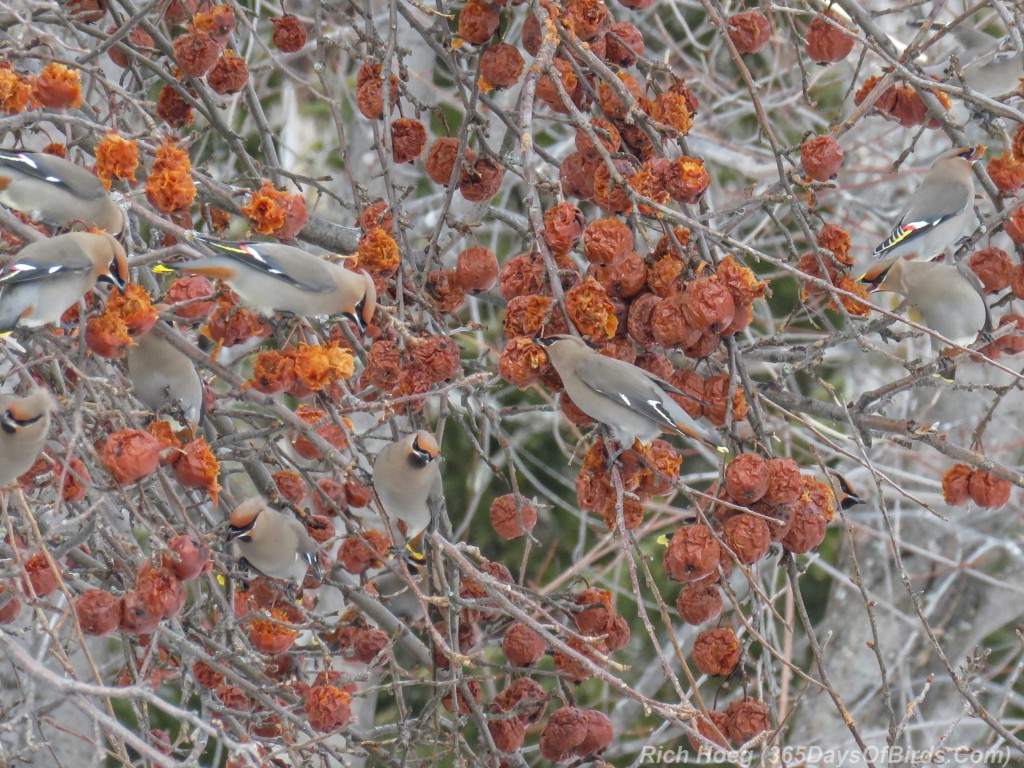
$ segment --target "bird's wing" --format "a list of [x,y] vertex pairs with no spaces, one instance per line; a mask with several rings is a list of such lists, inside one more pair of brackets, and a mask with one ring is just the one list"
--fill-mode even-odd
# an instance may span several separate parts
[[886,239],[876,246],[873,253],[876,258],[883,258],[887,252],[898,245],[912,242],[933,230],[944,222],[961,214],[971,202],[971,192],[964,186],[950,183],[937,179],[926,179],[914,195],[915,201],[904,213]]
[[444,492],[442,478],[439,468],[436,468],[437,463],[436,460],[433,464],[435,468],[433,481],[427,497],[426,502],[430,515],[430,520],[429,529],[432,530],[436,529],[438,520],[440,519],[445,502]]
[[586,359],[577,364],[576,373],[585,384],[601,395],[655,422],[675,429],[676,423],[664,406],[662,391],[684,394],[667,382],[623,361],[601,356],[599,360],[595,358]]
[[16,258],[12,263],[0,268],[0,287],[7,287],[52,278],[58,275],[90,272],[93,268],[93,262],[78,248],[67,248],[58,244],[54,252],[33,258],[21,259]]
[[310,255],[309,259],[293,256],[292,252],[305,253],[294,248],[278,244],[241,242],[237,243],[197,237],[196,238],[218,253],[233,259],[250,268],[258,269],[268,276],[307,291],[318,293],[327,293],[333,291],[336,287],[327,268]]
[[958,263],[957,268],[960,273],[977,293],[981,297],[983,305],[985,308],[985,320],[981,331],[989,335],[992,330],[992,324],[989,306],[987,300],[984,286],[977,274],[964,263]]
[[956,39],[966,50],[964,58],[975,59],[990,53],[999,47],[1001,40],[965,23],[954,27],[951,32]]
[[105,195],[105,191],[97,178],[83,168],[79,170],[86,176],[69,175],[69,170],[66,166],[59,169],[54,168],[47,155],[38,153],[16,152],[0,149],[0,177],[4,168],[23,178],[30,178],[49,185],[64,189],[81,199],[95,199]]
[[1005,50],[997,50],[991,53],[991,57],[990,61],[985,63],[997,66],[1020,61],[1020,54],[1012,47]]
[[319,546],[309,533],[305,525],[297,518],[286,511],[281,514],[286,516],[286,525],[294,531],[297,542],[297,553],[313,570],[318,579],[322,576],[318,554]]

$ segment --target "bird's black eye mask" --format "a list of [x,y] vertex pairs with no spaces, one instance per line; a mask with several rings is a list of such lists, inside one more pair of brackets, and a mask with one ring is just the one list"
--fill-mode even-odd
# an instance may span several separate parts
[[415,449],[409,454],[409,463],[415,468],[424,468],[433,458],[428,452]]
[[227,540],[230,541],[250,538],[249,534],[253,529],[257,520],[255,518],[244,526],[239,527],[233,526],[229,526]]
[[366,299],[364,298],[355,305],[354,311],[342,313],[342,317],[346,318],[355,324],[361,333],[365,333],[366,329],[366,323],[363,318],[366,306]]
[[37,422],[42,419],[44,414],[40,413],[39,415],[28,419],[19,419],[8,409],[0,422],[0,428],[7,434],[15,434],[19,428],[25,428]]
[[420,447],[418,438],[413,441],[412,448],[409,458],[410,464],[415,468],[423,468],[437,457],[432,453]]

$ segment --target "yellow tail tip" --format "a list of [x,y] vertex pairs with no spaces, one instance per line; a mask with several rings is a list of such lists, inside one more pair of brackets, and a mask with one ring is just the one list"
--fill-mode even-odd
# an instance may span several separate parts
[[156,274],[171,274],[175,272],[172,268],[165,266],[167,265],[157,263],[152,267],[151,271]]
[[656,543],[663,546],[668,547],[670,543],[670,539],[668,535],[662,534],[656,539]]
[[407,543],[405,548],[408,555],[412,561],[419,565],[423,564],[426,560],[426,556],[422,553],[413,548],[412,543]]

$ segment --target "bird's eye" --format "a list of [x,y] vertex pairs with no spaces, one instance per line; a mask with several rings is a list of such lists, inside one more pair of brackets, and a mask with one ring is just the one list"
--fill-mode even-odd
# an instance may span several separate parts
[[0,420],[0,428],[5,434],[14,435],[17,431],[16,420],[10,410],[4,412],[2,420]]

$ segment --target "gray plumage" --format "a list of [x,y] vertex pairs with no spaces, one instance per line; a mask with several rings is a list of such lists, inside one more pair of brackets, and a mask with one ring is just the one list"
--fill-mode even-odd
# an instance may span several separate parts
[[[960,346],[971,344],[981,332],[991,331],[991,321],[982,283],[975,273],[963,264],[952,265],[940,263],[895,259],[887,270],[872,279],[875,290],[890,291],[904,297],[920,319],[916,321]],[[946,347],[945,343],[933,338],[931,344],[937,353]]]
[[919,187],[912,193],[889,236],[874,248],[875,258],[903,257],[910,256],[918,260],[928,260],[952,247],[964,236],[973,216],[973,204],[975,192],[972,165],[985,152],[985,147],[980,145],[975,147],[958,147],[943,152],[935,161]]
[[602,355],[580,339],[569,335],[559,335],[536,340],[538,344],[546,348],[549,359],[562,380],[566,393],[581,410],[592,418],[611,427],[621,447],[629,449],[636,438],[647,444],[666,430],[701,442],[720,451],[726,450],[712,433],[701,426],[677,403],[671,398],[669,394],[686,394],[668,382],[632,364]]
[[[398,622],[415,622],[423,619],[423,604],[418,597],[403,574],[398,574],[388,570],[384,570],[371,581],[375,594],[373,601],[378,603],[388,612],[382,616],[367,613],[368,617],[379,624],[386,631],[394,631]],[[429,591],[429,572],[425,569],[410,568],[410,577],[420,591]]]
[[990,98],[998,97],[1015,91],[1019,93],[1021,88],[1021,79],[1024,75],[1024,57],[1013,46],[1012,41],[1008,38],[998,39],[966,25],[959,25],[952,32],[963,48],[958,55],[966,84],[971,90]]
[[195,237],[215,251],[215,255],[187,262],[166,265],[172,269],[223,279],[241,298],[243,302],[260,312],[269,315],[280,312],[306,317],[342,315],[353,321],[363,331],[369,322],[375,309],[376,292],[372,279],[365,271],[355,272],[292,246],[272,243],[226,242]]
[[78,220],[118,236],[125,228],[126,222],[124,212],[109,196],[101,181],[88,170],[64,159],[43,153],[0,150],[0,203],[28,215],[35,220],[60,228]]
[[320,570],[317,555],[317,544],[309,535],[304,525],[292,515],[272,509],[262,497],[252,497],[240,503],[230,515],[228,540],[236,542],[239,556],[243,557],[259,572],[270,577],[290,580],[301,585],[309,568],[313,568],[315,577],[320,578]]
[[105,280],[122,289],[128,278],[128,266],[125,251],[118,241],[106,233],[99,234],[75,232],[37,241],[21,249],[11,262],[0,270],[0,333],[20,327],[30,328],[58,322],[62,314],[96,286],[97,280]]
[[393,531],[398,536],[403,535],[398,526],[399,520],[403,524],[405,541],[414,541],[429,525],[432,519],[432,507],[436,507],[443,497],[442,480],[438,463],[439,447],[433,436],[423,430],[388,444],[376,456],[373,467],[373,485]]
[[136,344],[129,347],[125,355],[127,376],[132,383],[135,396],[150,409],[156,412],[169,412],[173,415],[180,416],[189,424],[194,426],[201,423],[203,412],[204,396],[203,381],[192,360],[159,335],[151,331],[135,339]]
[[57,409],[56,401],[47,389],[39,388],[22,398],[11,395],[0,395],[0,488],[9,485],[30,469],[44,447],[51,420],[51,413]]

